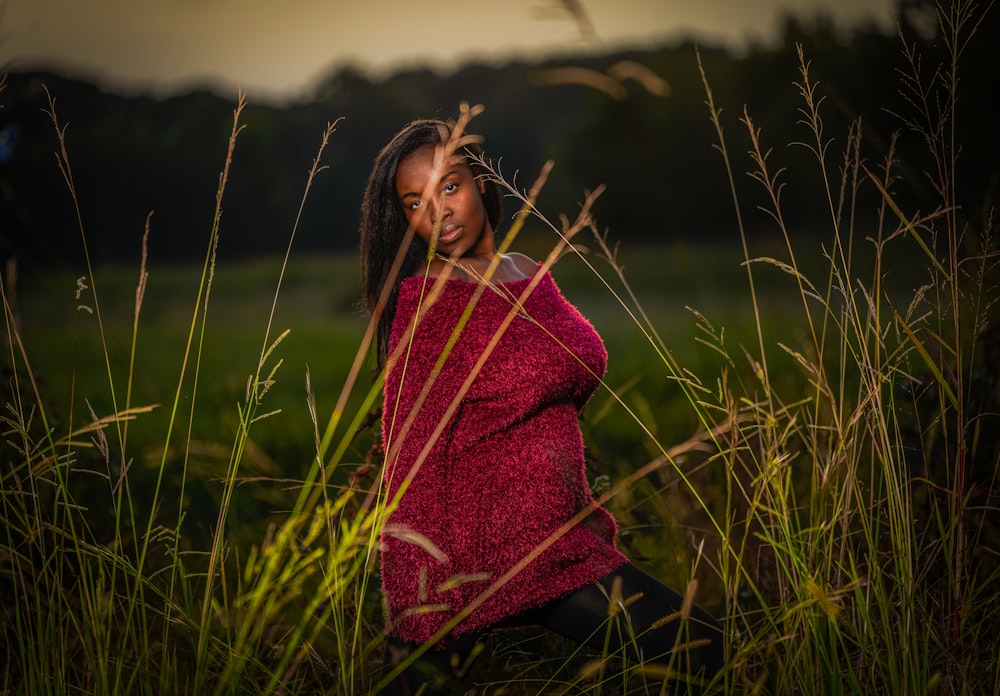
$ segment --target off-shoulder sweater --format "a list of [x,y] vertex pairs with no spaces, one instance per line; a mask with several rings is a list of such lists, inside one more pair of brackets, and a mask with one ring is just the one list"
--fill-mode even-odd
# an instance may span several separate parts
[[406,641],[425,642],[470,604],[474,607],[452,630],[453,635],[478,631],[593,582],[628,561],[615,546],[616,524],[610,513],[595,504],[585,474],[579,412],[593,394],[606,367],[607,351],[593,327],[562,295],[547,271],[534,278],[488,285],[456,279],[442,280],[432,302],[434,278],[410,277],[402,283],[389,341],[390,357],[384,391],[383,432],[386,454],[386,488],[391,510],[382,534],[381,570],[388,629]]

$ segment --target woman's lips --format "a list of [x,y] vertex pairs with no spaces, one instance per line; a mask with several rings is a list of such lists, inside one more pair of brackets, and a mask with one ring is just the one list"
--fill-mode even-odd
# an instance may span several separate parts
[[461,225],[453,225],[449,224],[442,227],[439,238],[439,243],[449,243],[455,241],[459,236],[463,228]]

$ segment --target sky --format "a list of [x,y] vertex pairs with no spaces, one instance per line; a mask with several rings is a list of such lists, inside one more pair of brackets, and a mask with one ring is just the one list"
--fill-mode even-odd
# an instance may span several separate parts
[[[376,75],[421,65],[447,71],[468,60],[500,62],[516,58],[533,59],[559,53],[649,46],[691,37],[704,44],[726,44],[736,49],[773,38],[782,11],[810,18],[823,11],[842,27],[866,20],[891,30],[893,0],[19,0],[17,0],[0,0],[0,65],[9,70],[49,69],[98,82],[109,89],[162,96],[202,86],[234,94],[241,87],[250,99],[276,100],[306,96],[312,86],[339,66],[348,64]],[[569,5],[582,6],[594,29],[594,36],[583,37],[565,9]]]

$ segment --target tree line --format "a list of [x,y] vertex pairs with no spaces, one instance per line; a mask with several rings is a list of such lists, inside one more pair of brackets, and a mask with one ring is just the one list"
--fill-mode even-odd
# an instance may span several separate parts
[[[859,119],[871,168],[881,168],[896,132],[897,192],[929,212],[936,198],[923,172],[934,163],[918,160],[922,136],[900,114],[912,112],[900,74],[907,69],[902,46],[917,46],[929,71],[942,53],[941,38],[915,20],[929,4],[924,0],[899,0],[900,36],[866,25],[839,32],[828,20],[785,19],[780,43],[754,46],[741,54],[684,41],[656,48],[499,65],[469,64],[446,75],[419,67],[377,80],[347,65],[336,68],[308,99],[282,105],[250,103],[244,111],[223,208],[220,253],[239,258],[283,251],[326,123],[338,122],[300,223],[296,252],[344,251],[356,247],[358,210],[365,180],[378,149],[410,119],[454,116],[461,101],[486,106],[471,128],[485,137],[485,149],[507,178],[528,189],[546,159],[556,162],[539,204],[548,215],[573,214],[586,192],[603,183],[607,188],[595,208],[598,223],[616,239],[645,242],[691,239],[735,240],[735,216],[698,66],[698,55],[723,118],[731,154],[750,169],[742,114],[750,114],[773,158],[772,167],[816,173],[788,180],[783,200],[788,219],[805,231],[828,214],[816,165],[798,166],[811,156],[806,148],[789,145],[810,136],[801,122],[797,46],[801,46],[823,102],[824,126],[834,149],[844,147],[848,124]],[[49,73],[9,73],[0,108],[0,254],[37,262],[78,260],[82,251],[76,212],[54,155],[59,146],[49,104],[63,127],[82,219],[91,253],[99,260],[134,260],[150,211],[150,256],[155,260],[202,258],[206,246],[237,95],[200,91],[162,99],[106,92],[94,84]],[[978,221],[997,184],[1000,141],[988,103],[1000,79],[990,42],[999,34],[996,10],[986,17],[963,56],[965,69],[955,122],[961,144],[959,193],[968,219]],[[620,77],[622,66],[635,66],[661,82]],[[735,185],[753,200],[755,185],[738,170]],[[875,194],[858,207],[860,215],[876,213]],[[771,232],[764,217],[750,225],[754,234]],[[579,76],[599,77],[604,87],[580,83]]]

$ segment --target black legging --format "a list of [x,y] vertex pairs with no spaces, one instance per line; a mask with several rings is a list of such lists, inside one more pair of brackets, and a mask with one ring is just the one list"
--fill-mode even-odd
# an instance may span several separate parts
[[[536,609],[532,609],[502,623],[498,628],[538,625],[556,632],[592,649],[632,660],[641,660],[644,664],[666,666],[682,674],[711,678],[723,664],[723,632],[719,622],[699,607],[691,605],[686,622],[679,617],[684,598],[633,565],[628,563],[594,583]],[[392,683],[389,693],[414,694],[425,681],[429,687],[422,693],[451,693],[472,651],[484,634],[463,634],[448,641],[442,650],[429,649]],[[412,647],[390,638],[386,653],[386,671],[406,656]],[[628,606],[609,624],[609,599],[616,578],[621,578],[620,595]]]

